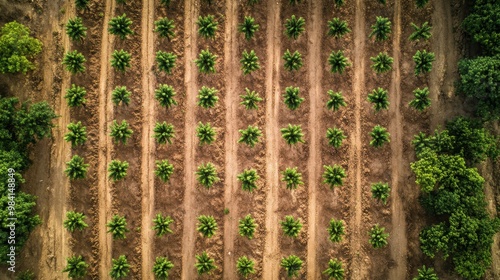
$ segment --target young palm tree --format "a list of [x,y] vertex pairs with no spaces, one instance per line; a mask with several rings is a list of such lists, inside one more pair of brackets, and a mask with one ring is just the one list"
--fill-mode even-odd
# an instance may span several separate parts
[[259,137],[263,136],[262,135],[262,132],[258,127],[249,125],[247,129],[243,129],[239,130],[239,131],[241,135],[240,140],[239,138],[238,143],[244,143],[251,147],[252,147],[256,146],[254,145],[259,142]]
[[67,258],[67,264],[63,271],[68,273],[68,277],[71,278],[81,278],[85,277],[87,273],[87,269],[89,265],[84,261],[82,256],[73,256]]
[[66,90],[66,95],[63,97],[67,100],[69,108],[70,107],[77,107],[81,105],[84,105],[86,101],[85,96],[86,96],[86,92],[85,88],[72,84],[70,88]]
[[304,99],[299,96],[300,91],[299,87],[295,87],[291,86],[285,89],[285,94],[283,95],[284,99],[284,102],[289,109],[293,110],[297,109],[304,100]]
[[257,225],[254,218],[249,214],[243,218],[239,220],[239,226],[238,224],[239,232],[240,236],[245,237],[249,239],[253,239],[254,235]]
[[220,180],[217,174],[217,170],[215,166],[211,163],[209,162],[210,163],[202,164],[200,165],[195,173],[197,176],[197,181],[203,186],[208,189],[212,187],[214,183],[218,182]]
[[254,50],[252,50],[248,52],[244,50],[242,59],[240,61],[242,70],[245,75],[249,74],[254,71],[260,69],[258,58]]
[[202,86],[202,87],[199,91],[198,98],[199,100],[197,104],[203,108],[213,108],[216,104],[219,99],[217,96],[218,90],[212,87],[213,88],[205,87],[207,86]]
[[418,273],[417,277],[413,278],[413,280],[439,280],[439,279],[433,268],[428,268],[424,265],[423,264],[422,268],[418,269]]
[[155,124],[153,137],[156,139],[159,144],[172,144],[172,141],[175,136],[175,132],[174,127],[173,125],[164,121],[163,123],[158,122]]
[[131,54],[125,50],[121,49],[122,50],[114,50],[113,54],[112,55],[111,63],[112,67],[119,71],[124,72],[129,68],[131,67],[130,60],[131,62]]
[[333,218],[329,221],[329,226],[327,227],[327,231],[329,235],[329,239],[330,241],[335,243],[340,242],[345,234],[345,228],[344,224],[342,220],[336,220]]
[[348,60],[345,56],[342,50],[340,50],[336,52],[332,51],[328,59],[328,63],[329,63],[331,67],[330,71],[332,72],[330,73],[338,73],[342,74],[345,70],[345,68],[351,65]]
[[374,108],[377,112],[383,109],[388,109],[389,105],[389,101],[388,94],[387,90],[383,89],[379,87],[379,88],[374,89],[369,95],[368,93],[368,101],[372,103]]
[[214,73],[216,72],[215,65],[217,57],[217,55],[213,54],[207,49],[205,50],[201,50],[198,59],[195,60],[195,63],[201,73]]
[[393,59],[393,58],[389,56],[385,51],[384,53],[380,53],[375,57],[370,57],[370,59],[373,63],[370,67],[378,74],[390,71],[392,69]]
[[65,172],[68,177],[73,180],[78,179],[82,179],[86,178],[87,170],[89,166],[89,164],[85,164],[83,158],[77,155],[74,155],[70,161],[66,163],[67,168],[66,168]]
[[295,168],[286,168],[282,173],[282,177],[281,181],[285,182],[286,183],[286,187],[288,190],[292,190],[297,189],[299,185],[303,185],[304,184],[302,180],[302,174],[297,171],[297,167],[293,167]]
[[371,26],[372,31],[369,35],[370,38],[374,36],[376,41],[382,41],[387,40],[391,32],[391,21],[387,18],[381,16],[377,16],[375,24]]
[[118,259],[112,259],[112,266],[111,270],[110,275],[112,279],[119,279],[127,277],[127,276],[130,271],[130,266],[127,259],[125,255],[120,255]]
[[214,216],[200,215],[198,218],[197,231],[201,233],[202,236],[208,238],[212,237],[216,232],[218,230],[218,226]]
[[259,30],[259,25],[255,23],[255,19],[253,17],[249,16],[245,16],[244,21],[239,25],[238,26],[238,31],[244,34],[246,40],[251,40],[254,36],[255,32]]
[[162,160],[160,161],[156,161],[156,168],[154,172],[156,176],[162,180],[164,182],[169,182],[170,178],[172,175],[174,171],[174,166],[167,160]]
[[89,0],[75,0],[75,2],[76,8],[82,10],[87,9],[88,4]]
[[301,54],[297,51],[296,50],[293,54],[287,49],[285,52],[283,57],[284,61],[284,68],[289,71],[296,71],[300,69],[303,65],[303,60],[302,62]]
[[[328,21],[328,35],[335,38],[340,38],[352,31],[348,28],[348,25],[346,21],[339,18],[334,18],[330,21]],[[339,0],[342,1],[344,0]]]
[[416,4],[417,8],[422,8],[427,4],[429,0],[416,0]]
[[200,15],[196,23],[198,26],[198,32],[200,36],[207,38],[214,38],[215,36],[215,32],[217,31],[218,27],[218,23],[215,19],[214,15],[208,15],[204,17]]
[[422,89],[418,88],[413,91],[415,98],[409,102],[409,105],[415,109],[419,111],[423,111],[429,107],[430,107],[431,103],[431,99],[429,97],[429,93],[430,95],[429,89],[426,87]]
[[425,50],[421,51],[417,50],[416,54],[412,57],[415,63],[415,75],[417,76],[422,73],[426,73],[431,71],[432,69],[432,63],[435,59],[435,54],[432,52],[428,52]]
[[388,236],[389,238],[389,234],[385,232],[385,228],[381,227],[377,224],[370,229],[369,234],[370,237],[369,242],[375,248],[382,248],[387,246],[388,242],[387,241]]
[[69,19],[68,22],[65,27],[66,32],[70,39],[74,41],[83,41],[83,40],[86,36],[86,32],[87,28],[83,25],[83,20],[79,17],[74,17],[76,18]]
[[126,16],[126,14],[121,15],[123,16],[117,16],[111,19],[109,23],[109,26],[108,31],[112,34],[118,36],[122,39],[126,39],[128,35],[134,34],[130,27],[132,23],[131,19]]
[[157,257],[154,264],[153,269],[153,274],[155,275],[155,279],[167,280],[169,277],[169,272],[174,266],[174,264],[166,257]]
[[305,31],[305,22],[304,18],[300,17],[298,18],[294,15],[292,15],[291,18],[287,19],[285,23],[285,33],[289,38],[296,39]]
[[175,62],[177,57],[176,55],[170,52],[157,51],[156,56],[156,61],[158,64],[158,68],[162,71],[171,74],[172,70],[175,66]]
[[260,102],[263,100],[259,95],[258,93],[247,88],[245,88],[246,95],[240,95],[243,101],[240,104],[244,106],[246,110],[256,109],[254,110],[258,109],[258,102]]
[[211,126],[211,123],[208,123],[204,124],[201,122],[199,122],[198,126],[196,129],[197,136],[199,140],[200,145],[213,143],[215,141],[216,133],[215,129]]
[[162,37],[166,38],[169,42],[175,35],[174,31],[175,27],[174,20],[171,20],[166,17],[164,17],[154,22],[155,26],[155,30],[154,31],[158,33],[159,36]]
[[125,233],[129,231],[127,228],[127,222],[125,218],[126,217],[120,216],[115,214],[112,218],[111,221],[107,223],[108,230],[107,232],[111,233],[114,240],[115,239],[125,239]]
[[66,219],[64,222],[64,227],[71,232],[74,232],[75,230],[79,230],[81,231],[87,227],[89,226],[84,221],[86,217],[83,213],[81,213],[72,211],[68,211],[66,214]]
[[388,184],[386,183],[379,182],[377,183],[373,183],[371,186],[372,197],[375,199],[379,200],[385,205],[390,194],[390,190],[391,190]]
[[237,271],[239,274],[245,278],[249,278],[247,277],[251,274],[257,273],[256,272],[254,268],[254,261],[245,256],[241,256],[243,257],[238,258],[236,265]]
[[127,170],[129,166],[128,162],[124,161],[114,160],[112,160],[109,165],[108,168],[109,176],[113,181],[117,181],[122,179],[126,177],[127,173]]
[[170,228],[170,225],[175,221],[169,216],[164,216],[160,214],[157,214],[155,218],[153,220],[154,225],[153,228],[156,232],[156,236],[160,237],[166,234],[169,234],[173,232]]
[[342,95],[342,92],[335,92],[332,90],[328,90],[328,94],[330,99],[327,101],[326,105],[329,110],[335,111],[339,110],[341,106],[345,107],[347,105]]
[[379,125],[376,125],[370,134],[372,138],[371,142],[370,140],[370,145],[374,147],[380,147],[384,145],[386,143],[390,142],[390,138],[389,140],[390,135],[385,128]]
[[206,274],[211,274],[209,273],[213,270],[218,268],[217,267],[213,258],[210,258],[208,254],[207,254],[205,250],[201,255],[196,255],[195,257],[197,261],[195,264],[195,266],[199,275]]
[[121,124],[120,124],[115,120],[113,120],[113,122],[110,127],[111,132],[110,135],[113,139],[115,143],[117,143],[121,142],[122,144],[126,144],[127,140],[130,138],[133,133],[132,129],[129,128],[129,124],[126,120],[122,120]]
[[86,60],[83,54],[82,54],[76,50],[66,53],[64,58],[62,64],[66,66],[66,70],[73,74],[82,73],[86,70],[86,68],[83,64],[87,61]]
[[411,23],[412,28],[413,26],[414,32],[410,35],[409,39],[412,41],[419,41],[420,39],[425,40],[429,39],[431,36],[431,27],[428,22],[424,22],[420,27],[413,23]]
[[285,217],[280,223],[283,231],[286,236],[293,237],[293,238],[297,237],[300,232],[302,228],[302,224],[299,218],[296,219],[295,220],[293,216],[285,216]]
[[342,262],[337,259],[330,259],[328,263],[328,268],[324,271],[323,272],[329,279],[338,280],[343,280],[344,278],[344,270],[342,267]]
[[345,170],[339,165],[334,164],[336,165],[330,166],[332,165],[325,165],[323,166],[325,171],[324,170],[323,176],[324,180],[323,182],[329,186],[331,190],[332,189],[337,186],[342,186],[343,184],[343,180],[346,176]]
[[416,155],[418,155],[423,151],[431,146],[431,142],[430,140],[425,133],[421,132],[420,132],[416,135],[415,135],[413,141],[412,139],[412,144],[414,147]]
[[174,96],[176,96],[176,93],[172,86],[164,84],[160,84],[158,88],[155,91],[155,99],[159,101],[159,102],[162,107],[166,107],[168,109],[177,104],[176,99],[175,101]]
[[280,130],[283,138],[287,143],[287,144],[292,145],[299,143],[306,143],[303,139],[304,134],[302,132],[301,126],[299,125],[294,125],[288,124],[288,126]]
[[131,92],[127,90],[126,86],[117,86],[112,92],[112,102],[117,106],[121,105],[119,104],[129,105]]
[[334,127],[335,128],[328,128],[326,133],[326,137],[328,141],[328,144],[334,147],[335,148],[339,148],[342,144],[343,140],[347,138],[344,134],[342,130],[338,128]]
[[242,189],[245,191],[252,192],[256,189],[257,189],[256,181],[260,178],[255,169],[245,169],[242,173],[238,174],[237,178],[242,184]]
[[69,123],[67,127],[69,132],[65,134],[64,139],[66,141],[71,142],[72,146],[81,145],[82,145],[86,142],[87,138],[87,136],[86,127],[82,125],[83,124],[79,121],[78,123]]
[[294,255],[291,255],[287,257],[283,257],[281,260],[281,266],[286,272],[288,277],[297,277],[299,274],[299,272],[302,267],[303,261],[298,257]]

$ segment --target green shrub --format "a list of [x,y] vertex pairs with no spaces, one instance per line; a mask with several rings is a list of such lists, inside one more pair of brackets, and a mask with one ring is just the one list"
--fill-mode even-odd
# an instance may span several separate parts
[[42,43],[35,38],[29,36],[31,32],[29,28],[15,21],[5,24],[0,30],[0,73],[22,73],[26,75],[27,71],[35,69],[34,63],[30,61],[42,50]]
[[479,43],[484,54],[495,55],[500,53],[500,21],[498,17],[500,13],[500,3],[497,1],[473,1],[475,2],[471,13],[465,18],[461,25],[462,29],[471,37],[473,41]]

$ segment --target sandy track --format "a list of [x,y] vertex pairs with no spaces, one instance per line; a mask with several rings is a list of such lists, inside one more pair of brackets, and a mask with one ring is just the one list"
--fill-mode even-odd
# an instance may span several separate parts
[[195,258],[195,254],[194,250],[196,233],[195,224],[196,213],[193,209],[195,205],[196,190],[195,187],[196,182],[194,177],[195,167],[195,125],[196,98],[197,92],[197,81],[196,77],[198,72],[193,62],[197,55],[197,31],[195,21],[199,13],[194,1],[186,0],[185,5],[185,65],[186,69],[185,73],[186,95],[185,136],[185,183],[186,187],[184,201],[184,210],[182,246],[182,279],[196,279],[196,272],[194,268]]
[[113,49],[114,41],[113,36],[109,36],[107,25],[111,17],[114,17],[115,1],[111,0],[106,0],[104,16],[101,52],[101,60],[99,84],[99,143],[98,170],[99,216],[99,241],[101,258],[101,262],[99,272],[100,279],[107,279],[111,266],[111,262],[112,242],[111,235],[107,233],[107,222],[111,215],[111,198],[109,182],[107,175],[107,166],[110,161],[112,144],[109,136],[108,138],[108,124],[113,117],[113,105],[109,94],[111,90],[112,72],[110,69],[110,57]]
[[314,2],[309,2],[308,16],[310,20],[308,25],[309,29],[308,51],[309,49],[308,63],[309,73],[308,77],[311,88],[309,92],[310,100],[309,128],[311,137],[310,139],[308,169],[309,176],[308,179],[309,196],[308,211],[308,221],[309,225],[308,229],[307,252],[307,279],[320,279],[320,269],[316,266],[318,265],[316,257],[317,237],[316,231],[318,210],[317,199],[317,193],[318,181],[320,177],[321,159],[321,146],[320,139],[321,123],[318,118],[322,111],[321,104],[321,92],[322,68],[317,66],[322,65],[321,58],[321,31],[322,9],[322,0]]
[[142,279],[147,279],[151,274],[151,270],[154,260],[153,252],[152,248],[154,240],[154,231],[150,228],[153,223],[154,215],[155,196],[154,187],[154,178],[153,174],[155,162],[155,144],[154,139],[151,134],[154,127],[155,116],[154,95],[154,90],[155,76],[152,70],[154,63],[154,37],[153,33],[154,27],[154,1],[144,0],[142,11],[142,47],[142,76],[143,102],[142,106],[143,124],[141,144],[142,148],[141,178],[142,194],[141,203],[142,213],[141,238],[142,260]]

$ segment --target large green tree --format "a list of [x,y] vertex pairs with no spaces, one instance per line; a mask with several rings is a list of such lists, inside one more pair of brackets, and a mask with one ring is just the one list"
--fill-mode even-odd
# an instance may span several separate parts
[[26,74],[27,71],[35,69],[35,65],[32,61],[35,56],[42,51],[42,43],[38,40],[30,36],[30,29],[14,20],[13,22],[7,23],[0,29],[0,73],[21,73]]

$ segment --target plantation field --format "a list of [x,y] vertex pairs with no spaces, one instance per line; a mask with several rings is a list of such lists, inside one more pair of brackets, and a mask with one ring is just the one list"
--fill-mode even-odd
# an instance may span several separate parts
[[[263,0],[252,6],[241,0],[172,0],[168,9],[159,0],[127,1],[125,5],[113,0],[90,0],[87,10],[76,9],[74,1],[39,0],[32,3],[20,1],[4,12],[7,20],[20,11],[27,16],[18,20],[30,26],[46,49],[37,62],[37,70],[28,74],[28,83],[15,85],[9,90],[30,93],[20,99],[48,100],[59,117],[51,139],[42,140],[34,149],[34,162],[26,177],[27,192],[38,195],[37,210],[43,222],[31,235],[20,256],[19,270],[30,269],[41,279],[69,279],[63,271],[68,256],[81,255],[89,265],[87,279],[108,279],[114,259],[124,254],[130,265],[129,279],[153,279],[153,266],[157,257],[167,257],[173,264],[169,279],[244,279],[237,271],[236,261],[243,255],[254,261],[255,272],[248,279],[287,279],[287,273],[281,266],[282,258],[294,255],[303,260],[297,279],[329,279],[324,273],[330,260],[341,260],[346,279],[414,279],[422,265],[434,264],[420,251],[419,232],[428,220],[418,200],[420,192],[410,167],[415,158],[411,140],[420,131],[428,133],[443,125],[443,120],[462,112],[463,104],[451,98],[460,50],[460,35],[454,32],[461,19],[461,1],[430,0],[424,8],[417,8],[413,0],[390,0],[384,5],[375,0],[347,0],[340,8],[328,0],[306,0],[292,6],[287,0]],[[71,181],[64,173],[67,164],[77,154],[89,165],[86,178]],[[62,63],[65,54],[75,49],[86,57],[84,73],[70,74]],[[86,127],[87,141],[74,147],[63,138],[70,122],[80,122]],[[419,49],[435,53],[432,71],[416,76],[413,57]],[[63,29],[68,20],[77,16],[81,18],[88,34],[81,42],[71,41]],[[124,40],[108,31],[110,19],[124,14],[131,20],[131,33]],[[84,212],[88,226],[85,230],[69,232],[63,226],[67,211]],[[392,22],[388,40],[378,41],[369,35],[378,15]],[[431,106],[422,113],[409,105],[415,89],[428,87]],[[85,106],[70,107],[64,96],[73,83],[86,89]],[[114,239],[108,231],[108,224],[115,214],[126,218],[126,239]],[[377,224],[389,234],[387,247],[375,248],[369,241],[369,231]],[[217,25],[213,39],[199,34],[198,17],[213,15]],[[216,55],[214,73],[203,73],[195,62],[205,49]],[[208,189],[198,181],[200,166],[212,163],[218,177]],[[411,41],[412,23],[422,25],[426,21],[433,27],[430,40]],[[215,266],[210,275],[197,275],[196,256],[204,252],[213,259]],[[113,123],[125,121],[133,132],[124,144],[111,137]],[[112,66],[114,50],[124,50],[131,55],[130,67],[123,73]],[[294,16],[305,20],[304,31],[295,39],[286,35],[285,23]],[[218,228],[211,237],[205,237],[198,230],[200,215],[213,216]],[[388,106],[377,111],[367,97],[378,87],[388,92]],[[373,58],[384,52],[393,58],[392,69],[381,74],[373,70]],[[258,58],[259,68],[248,74],[243,73],[240,61],[244,53],[253,50]],[[303,143],[288,144],[281,134],[290,124],[301,126]],[[329,23],[334,17],[345,21],[350,31],[337,39],[328,35]],[[285,236],[281,224],[286,215],[300,220],[302,227],[295,237]],[[114,159],[128,163],[127,174],[123,179],[111,180],[108,170]],[[161,37],[155,30],[155,21],[167,17],[175,26],[172,38]],[[156,215],[171,216],[170,233],[159,237],[153,228]],[[249,168],[257,173],[256,189],[251,192],[243,190],[240,174]],[[340,184],[332,188],[325,181],[325,171],[329,165],[345,172]],[[253,17],[259,28],[249,41],[238,29],[247,15]],[[250,214],[257,225],[252,238],[240,236],[239,221]],[[372,197],[371,185],[379,182],[389,184],[390,194],[386,203]],[[170,72],[161,70],[156,57],[159,51],[175,54],[175,65]],[[327,229],[332,219],[343,222],[345,233],[338,242],[332,242]],[[158,122],[173,125],[174,137],[162,143],[155,138]],[[283,56],[288,51],[301,53],[302,66],[292,71],[287,70]],[[216,89],[217,102],[207,108],[199,105],[202,87]],[[292,110],[283,100],[289,87],[298,87],[302,103]],[[297,168],[303,183],[289,189],[282,178],[288,168]],[[159,103],[158,92],[162,85],[170,85],[176,94],[172,106]],[[378,125],[388,130],[389,141],[379,147],[371,143],[373,129]],[[343,71],[332,73],[329,58],[341,50],[348,63]],[[262,132],[254,146],[238,140],[249,126],[257,127]],[[215,130],[214,142],[202,144],[198,136],[200,124],[208,124]],[[248,109],[241,104],[247,88],[261,96],[256,109]],[[166,159],[174,168],[167,181],[156,176],[157,163]],[[113,102],[112,92],[123,85],[131,93],[128,104]],[[345,136],[340,147],[332,147],[327,136],[327,130],[339,128]],[[336,91],[343,97],[346,105],[332,111],[327,105]],[[487,277],[493,280],[498,273],[498,254],[493,255],[493,270]],[[441,279],[455,279],[441,272],[450,268],[435,265]]]

